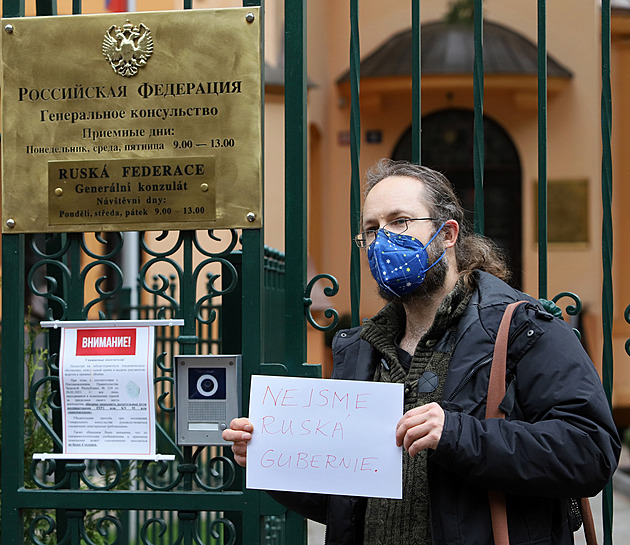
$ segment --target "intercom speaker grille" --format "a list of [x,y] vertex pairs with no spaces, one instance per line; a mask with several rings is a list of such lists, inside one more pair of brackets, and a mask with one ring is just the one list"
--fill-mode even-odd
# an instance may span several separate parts
[[224,401],[213,401],[203,400],[205,401],[197,402],[191,401],[188,405],[188,421],[214,421],[225,421],[227,418],[226,408],[228,404]]

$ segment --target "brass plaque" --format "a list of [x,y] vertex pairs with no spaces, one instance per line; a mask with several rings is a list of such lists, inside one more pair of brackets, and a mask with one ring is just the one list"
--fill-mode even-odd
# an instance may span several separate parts
[[259,7],[221,9],[2,19],[2,225],[3,233],[234,228],[258,228],[262,226],[262,120],[261,43]]
[[[550,179],[547,183],[547,236],[548,242],[554,244],[587,245],[589,241],[589,183],[587,179]],[[537,211],[534,220],[534,240],[538,241],[538,220]],[[538,202],[538,182],[534,184],[534,202]]]
[[49,224],[63,226],[110,223],[134,225],[141,230],[147,223],[157,225],[186,223],[180,227],[186,229],[189,222],[202,223],[209,228],[216,220],[214,164],[214,157],[191,157],[176,159],[128,159],[81,161],[49,161],[48,194],[48,212]]

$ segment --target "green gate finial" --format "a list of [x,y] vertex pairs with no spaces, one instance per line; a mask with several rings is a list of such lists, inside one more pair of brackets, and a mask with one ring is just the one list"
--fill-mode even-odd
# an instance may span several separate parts
[[540,301],[544,309],[551,314],[556,318],[563,319],[563,313],[561,308],[557,306],[554,301],[542,298],[538,300]]
[[444,18],[444,21],[449,24],[473,24],[474,4],[474,0],[452,0],[449,4],[449,9]]

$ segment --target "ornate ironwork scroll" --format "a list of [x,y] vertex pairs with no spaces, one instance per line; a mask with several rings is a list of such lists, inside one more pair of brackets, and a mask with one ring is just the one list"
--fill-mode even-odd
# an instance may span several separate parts
[[332,275],[324,273],[314,276],[307,285],[305,291],[304,300],[306,316],[308,321],[313,327],[319,331],[329,331],[335,328],[339,321],[339,314],[334,308],[327,308],[324,312],[325,317],[333,320],[330,324],[323,326],[317,323],[312,314],[311,308],[312,302],[311,294],[314,286],[320,280],[325,279],[330,281],[331,286],[326,286],[323,291],[324,295],[328,297],[332,297],[338,293],[339,287],[338,281]]
[[[555,317],[558,318],[563,319],[563,310],[556,304],[559,300],[565,297],[571,298],[575,303],[572,305],[568,305],[565,310],[569,316],[577,316],[581,311],[582,306],[580,298],[576,294],[569,292],[562,292],[557,295],[551,300],[543,299],[539,299],[544,308]],[[579,339],[581,339],[581,333],[578,329],[574,328],[573,329]]]
[[[200,448],[190,455],[176,444],[174,437],[173,355],[178,352],[178,338],[175,331],[158,331],[155,367],[156,408],[158,415],[157,429],[160,452],[175,454],[176,462],[146,461],[137,467],[115,460],[63,463],[53,459],[33,460],[28,470],[30,479],[26,486],[49,490],[71,489],[88,491],[125,490],[174,491],[190,487],[211,492],[220,492],[232,487],[236,474],[234,462],[216,449]],[[200,334],[215,337],[218,329],[210,327],[218,321],[221,297],[233,291],[239,280],[239,274],[228,258],[237,248],[239,240],[237,230],[228,231],[143,233],[139,249],[146,258],[140,269],[138,284],[140,304],[137,310],[144,317],[179,316],[184,308],[195,309],[188,319],[206,327]],[[49,320],[86,319],[97,309],[103,318],[124,319],[132,309],[115,302],[123,297],[123,273],[119,263],[124,246],[124,237],[122,233],[90,234],[49,234],[43,238],[34,236],[29,248],[34,258],[28,274],[28,286],[34,297],[42,300]],[[62,431],[59,425],[61,413],[57,359],[57,347],[52,345],[45,365],[34,374],[29,389],[29,409],[42,433],[50,439],[50,449],[62,450]],[[39,535],[54,531],[54,520],[42,516],[37,522]],[[220,340],[195,338],[200,350],[212,346],[219,347]]]

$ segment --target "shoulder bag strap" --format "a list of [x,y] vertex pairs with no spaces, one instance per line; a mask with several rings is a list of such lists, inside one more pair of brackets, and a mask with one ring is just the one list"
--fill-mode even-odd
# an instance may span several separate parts
[[597,545],[597,538],[591,509],[589,499],[585,497],[579,500],[584,532],[585,534],[587,545]]
[[[514,310],[525,301],[521,301],[507,305],[499,327],[495,344],[489,381],[485,418],[505,418],[504,413],[498,408],[505,395],[505,383],[507,352],[509,328]],[[495,545],[509,545],[509,539],[505,498],[504,493],[489,489],[488,493],[494,540]]]
[[485,418],[505,418],[504,413],[498,408],[505,396],[505,380],[509,329],[512,317],[517,307],[526,301],[518,301],[507,306],[504,312],[497,334],[494,350],[489,382]]
[[[509,328],[513,314],[517,307],[527,301],[518,301],[507,306],[501,321],[496,338],[488,389],[485,419],[494,418],[505,418],[504,414],[499,407],[505,395],[505,381]],[[505,494],[498,491],[488,490],[494,540],[495,545],[509,545],[509,539],[505,499]],[[588,498],[580,498],[580,505],[587,545],[597,545],[597,541],[593,519]]]

